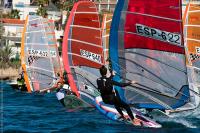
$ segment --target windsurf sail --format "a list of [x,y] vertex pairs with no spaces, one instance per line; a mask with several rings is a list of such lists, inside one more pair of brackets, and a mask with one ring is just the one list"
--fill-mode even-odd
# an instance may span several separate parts
[[[186,8],[183,20],[184,20],[184,32],[185,46],[187,61],[186,59],[187,65],[188,68],[187,68],[189,84],[191,89],[198,94],[199,94],[199,90],[198,87],[200,87],[200,7],[199,5],[189,4],[186,7]],[[195,103],[196,107],[199,105],[199,101],[200,101],[199,97],[194,95],[192,101]]]
[[24,72],[24,76],[28,91],[29,92],[39,91],[41,90],[48,89],[52,87],[56,84],[56,81],[61,77],[57,77],[57,73],[62,74],[60,64],[60,58],[58,53],[58,49],[55,36],[54,27],[53,21],[43,18],[39,16],[27,16],[26,20],[22,37],[21,51],[21,55],[22,67]]
[[116,87],[119,92],[122,99],[140,108],[168,110],[174,110],[185,105],[190,99],[185,60],[185,53],[183,43],[181,0],[153,0],[149,1],[133,0],[119,0],[116,6],[111,27],[110,40],[110,58],[113,70],[117,71],[117,75],[113,79],[117,81],[123,80],[126,81],[134,80],[138,83],[131,87],[122,88]]
[[93,2],[89,1],[80,1],[75,3],[73,9],[72,9],[66,25],[63,42],[63,49],[62,49],[64,68],[67,72],[70,86],[73,92],[75,92],[77,96],[84,100],[89,102],[94,100],[94,96],[100,95],[96,89],[95,90],[96,84],[96,80],[100,75],[98,70],[104,62],[104,58],[102,42],[101,28],[100,24],[99,15],[96,6]]
[[[200,69],[200,6],[198,5],[196,5],[188,4],[187,9],[185,13],[185,19],[184,17],[185,24],[184,22],[185,34],[185,42],[186,50],[188,57],[188,62],[187,62],[189,66],[192,66],[196,68],[197,70]],[[199,81],[196,82],[198,82],[200,83],[200,76],[199,77],[196,77],[194,78]],[[198,76],[198,73],[199,73],[200,74],[200,70],[197,74],[197,76]]]
[[114,16],[110,13],[105,13],[103,14],[102,29],[102,39],[104,50],[104,58],[105,60],[109,59],[109,42],[110,32],[110,28],[112,20],[112,16]]

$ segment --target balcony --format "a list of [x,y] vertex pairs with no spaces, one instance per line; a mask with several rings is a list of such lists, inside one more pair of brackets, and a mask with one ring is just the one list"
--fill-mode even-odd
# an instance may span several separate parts
[[17,42],[20,42],[21,41],[22,33],[23,32],[5,32],[3,35],[3,36],[5,39]]

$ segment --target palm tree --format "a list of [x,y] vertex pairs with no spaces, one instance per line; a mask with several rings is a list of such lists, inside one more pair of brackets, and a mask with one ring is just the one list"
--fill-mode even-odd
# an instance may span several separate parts
[[48,5],[49,1],[50,0],[37,0],[37,4],[39,7],[36,14],[40,16],[45,17],[48,15],[47,12],[47,8],[44,6]]
[[9,18],[18,19],[20,18],[19,13],[20,11],[15,9],[14,10],[13,9],[9,15]]
[[36,1],[38,6],[40,6],[45,7],[43,6],[48,5],[49,1],[50,0],[38,0]]
[[36,14],[40,16],[45,17],[49,14],[47,14],[47,9],[44,7],[39,7]]
[[13,52],[11,46],[9,46],[8,44],[6,45],[2,48],[0,50],[0,67],[3,68],[9,67],[11,64],[11,63],[10,59],[13,54]]
[[71,10],[73,7],[74,3],[78,1],[79,0],[69,0],[67,1],[62,4],[62,10],[68,11],[72,11]]

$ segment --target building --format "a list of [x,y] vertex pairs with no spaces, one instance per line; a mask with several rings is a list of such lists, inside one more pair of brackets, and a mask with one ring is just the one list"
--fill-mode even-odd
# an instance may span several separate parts
[[57,21],[61,18],[61,14],[62,15],[60,10],[51,2],[50,1],[48,6],[47,7],[48,20],[49,19],[56,21]]
[[107,11],[114,12],[114,10],[118,0],[101,0],[100,2],[96,2],[97,7],[100,13],[101,10],[102,11]]
[[31,1],[29,0],[14,0],[12,4],[13,6],[12,8],[21,11],[19,12],[20,18],[21,20],[25,20],[27,15],[35,15],[38,9],[38,6],[31,5]]
[[1,2],[4,8],[11,8],[12,6],[12,1],[14,0],[2,0],[2,2]]
[[14,52],[12,57],[10,58],[16,58],[14,57],[19,56],[20,53],[21,41],[22,34],[25,21],[24,20],[14,19],[1,19],[0,22],[1,20],[4,30],[4,31],[3,35],[2,35],[5,40],[6,44],[11,46],[12,47],[12,51]]

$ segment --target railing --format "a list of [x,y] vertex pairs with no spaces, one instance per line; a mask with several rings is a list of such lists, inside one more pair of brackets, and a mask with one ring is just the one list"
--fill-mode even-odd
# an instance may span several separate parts
[[117,3],[117,0],[116,1],[112,0],[113,1],[109,0],[104,1],[98,2],[95,3],[99,11],[105,10],[110,11],[114,11],[115,7]]
[[20,37],[21,39],[22,33],[23,32],[4,32],[3,37]]

